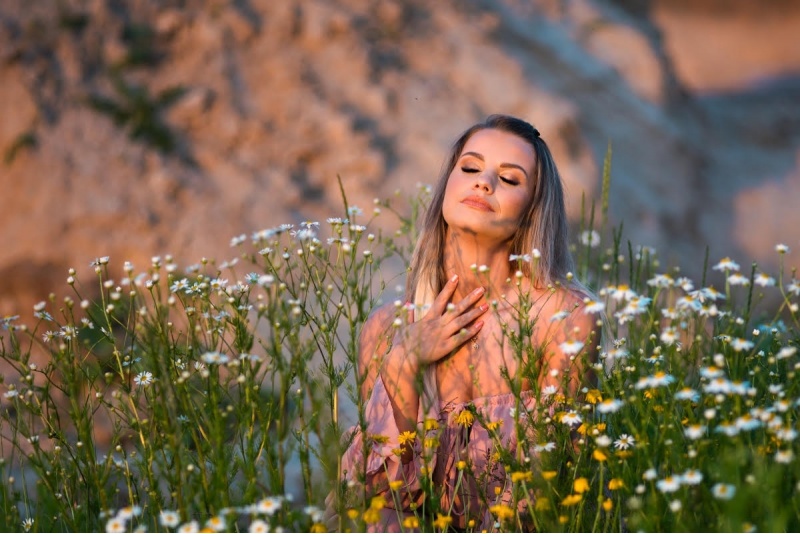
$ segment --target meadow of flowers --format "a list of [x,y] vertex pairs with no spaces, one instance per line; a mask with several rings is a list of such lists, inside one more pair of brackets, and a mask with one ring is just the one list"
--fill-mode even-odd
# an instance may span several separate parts
[[[145,269],[104,257],[66,273],[66,292],[0,321],[0,357],[4,374],[0,383],[0,529],[15,531],[289,531],[364,530],[404,483],[392,483],[387,493],[374,495],[359,485],[336,483],[346,436],[345,406],[353,406],[349,420],[364,425],[355,366],[359,329],[375,304],[400,299],[403,274],[429,190],[422,186],[416,198],[377,200],[369,213],[345,202],[341,216],[324,221],[280,226],[232,238],[232,259],[180,266],[169,257],[155,257]],[[780,268],[772,274],[725,259],[706,258],[701,279],[690,280],[676,268],[661,267],[656,251],[624,242],[621,230],[607,229],[605,201],[599,224],[589,214],[576,231],[577,276],[597,294],[580,312],[608,318],[599,362],[591,362],[598,380],[572,399],[551,388],[538,391],[537,414],[515,414],[522,455],[505,455],[499,444],[493,458],[504,465],[514,494],[513,506],[485,499],[500,531],[800,531],[800,470],[797,463],[800,353],[800,283],[794,270],[784,272],[785,245],[775,246]],[[445,531],[451,524],[450,510],[439,508],[435,487],[425,483],[426,501],[403,525],[410,530]],[[525,343],[527,308],[508,338],[521,358],[537,354]],[[322,519],[327,498],[339,513],[333,522]],[[514,261],[536,262],[536,251],[521,251]],[[90,286],[77,282],[89,269],[98,281]],[[557,322],[565,318],[558,314],[531,320]],[[585,347],[567,346],[580,361]],[[436,425],[425,425],[421,431],[435,437]]]

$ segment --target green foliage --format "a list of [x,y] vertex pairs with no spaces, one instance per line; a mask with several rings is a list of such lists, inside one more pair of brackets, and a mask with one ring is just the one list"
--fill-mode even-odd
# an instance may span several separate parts
[[[0,529],[46,531],[169,530],[193,528],[319,530],[326,528],[364,530],[405,482],[379,495],[338,480],[345,428],[340,419],[342,389],[356,404],[360,428],[366,425],[355,366],[360,327],[380,300],[393,300],[391,287],[403,281],[387,273],[390,261],[408,262],[429,189],[423,187],[407,206],[397,207],[398,199],[377,201],[371,219],[344,200],[344,214],[324,224],[282,225],[232,239],[238,257],[217,265],[209,261],[181,268],[166,256],[139,273],[127,261],[121,270],[104,257],[91,262],[101,293],[90,302],[70,271],[71,296],[36,305],[30,329],[16,316],[1,319],[0,356],[9,370],[4,378],[0,433]],[[754,268],[745,277],[728,258],[712,266],[699,287],[673,270],[663,271],[655,251],[623,242],[621,230],[607,230],[604,209],[597,229],[591,210],[581,225],[575,255],[597,295],[576,312],[607,316],[607,339],[598,362],[585,361],[580,351],[575,361],[595,370],[599,380],[573,398],[540,388],[542,347],[531,347],[530,336],[536,320],[537,301],[521,294],[515,324],[507,325],[504,341],[522,363],[519,376],[505,376],[519,402],[513,420],[519,455],[497,443],[491,459],[505,467],[513,501],[495,504],[492,493],[482,496],[501,531],[678,531],[799,530],[800,512],[797,420],[800,385],[797,380],[800,284],[781,269],[774,279]],[[430,476],[423,474],[424,504],[405,524],[425,530],[446,530],[452,518]],[[438,430],[425,424],[419,434],[422,459],[431,454]],[[522,379],[532,382],[537,406],[528,414],[522,405]],[[494,424],[475,409],[462,416],[488,429]],[[324,525],[321,511],[328,497],[339,518]],[[386,236],[384,218],[394,215],[397,232]],[[601,246],[608,231],[611,244]]]
[[5,150],[4,157],[4,162],[6,165],[10,165],[21,151],[27,148],[34,148],[37,144],[37,139],[34,131],[30,130],[18,135],[9,147]]
[[90,21],[90,16],[86,13],[78,11],[74,11],[63,7],[59,7],[58,25],[62,28],[69,30],[75,33],[81,33],[86,28]]
[[160,58],[156,45],[156,32],[149,24],[139,23],[129,23],[124,26],[122,34],[122,39],[128,48],[126,56],[118,67],[152,66],[156,64]]
[[89,97],[88,104],[95,110],[110,117],[116,124],[126,128],[130,137],[143,142],[166,153],[170,153],[175,150],[177,143],[175,135],[161,117],[161,113],[184,95],[185,89],[180,86],[171,87],[164,90],[155,95],[151,95],[146,87],[126,82],[121,74],[115,71],[111,75],[111,80],[116,93],[115,98],[96,94]]

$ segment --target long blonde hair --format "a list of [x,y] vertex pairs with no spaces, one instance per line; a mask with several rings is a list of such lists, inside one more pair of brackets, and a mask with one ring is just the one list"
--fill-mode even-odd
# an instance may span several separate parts
[[[520,221],[519,229],[511,239],[511,249],[514,254],[532,254],[535,248],[541,255],[534,263],[523,263],[522,271],[536,287],[543,287],[556,282],[567,284],[567,273],[574,271],[574,263],[569,250],[568,223],[565,207],[563,185],[550,150],[536,128],[527,122],[511,116],[495,114],[469,128],[456,140],[446,161],[436,186],[421,229],[412,258],[406,285],[406,297],[417,304],[429,303],[442,288],[446,281],[443,259],[447,224],[443,216],[443,202],[448,179],[469,139],[477,132],[486,129],[494,129],[515,135],[529,143],[534,150],[536,163],[533,175],[534,187],[528,208]],[[582,290],[582,285],[573,280],[568,284]]]

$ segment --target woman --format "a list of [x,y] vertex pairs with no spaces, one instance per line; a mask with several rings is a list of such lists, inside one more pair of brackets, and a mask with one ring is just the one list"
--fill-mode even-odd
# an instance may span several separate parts
[[[434,492],[438,518],[457,528],[491,528],[494,522],[491,505],[513,505],[507,465],[532,453],[515,447],[530,427],[519,423],[534,412],[541,395],[559,391],[572,399],[590,377],[586,359],[593,359],[598,333],[594,318],[580,309],[587,292],[573,279],[562,184],[550,152],[536,129],[526,122],[510,116],[494,115],[468,129],[456,142],[432,199],[414,255],[407,283],[408,306],[386,305],[375,310],[362,329],[359,357],[360,393],[365,403],[365,429],[355,428],[342,464],[342,477],[384,497],[365,518],[372,530],[394,531],[416,527]],[[522,511],[531,503],[515,502]]]

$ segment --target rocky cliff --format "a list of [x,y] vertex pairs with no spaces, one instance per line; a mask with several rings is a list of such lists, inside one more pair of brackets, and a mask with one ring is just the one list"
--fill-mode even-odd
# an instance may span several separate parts
[[439,0],[170,0],[2,1],[0,11],[0,314],[19,312],[54,289],[62,290],[69,266],[88,276],[88,261],[109,254],[119,267],[125,259],[144,269],[153,255],[171,253],[184,265],[203,257],[230,258],[229,238],[242,232],[341,213],[336,175],[341,175],[351,202],[366,208],[377,197],[434,181],[449,143],[468,125],[494,111],[520,115],[535,124],[553,149],[569,192],[571,216],[578,217],[582,195],[598,196],[603,156],[609,143],[613,146],[611,214],[633,243],[656,247],[665,262],[699,270],[707,243],[713,260],[725,255],[775,268],[775,243],[790,245],[789,265],[800,260],[800,69],[800,2],[753,3],[746,0]]

